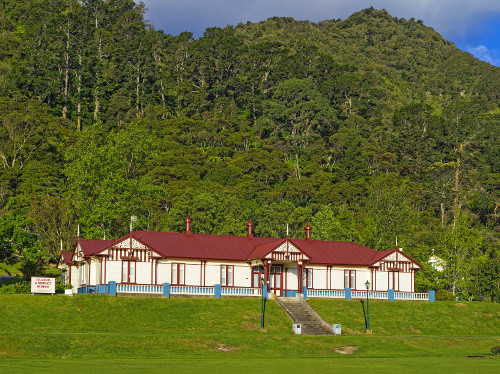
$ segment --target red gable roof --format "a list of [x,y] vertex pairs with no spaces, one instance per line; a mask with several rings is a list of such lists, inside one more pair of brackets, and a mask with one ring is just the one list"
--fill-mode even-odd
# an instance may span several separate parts
[[352,242],[330,241],[295,239],[290,241],[298,248],[302,249],[305,253],[309,255],[311,259],[309,263],[314,264],[332,264],[358,266],[366,266],[370,264],[373,257],[378,253],[377,251]]
[[[134,231],[132,236],[158,253],[166,257],[183,258],[210,259],[245,261],[256,246],[275,241],[277,240],[272,238],[220,235],[198,234],[190,234],[166,232],[138,231]],[[121,238],[122,240],[128,236]]]
[[90,256],[100,252],[104,249],[111,244],[115,242],[114,240],[109,240],[89,239],[85,239],[79,238],[78,241],[78,245],[79,243],[81,249],[84,256]]
[[70,265],[74,262],[72,260],[73,252],[69,251],[61,251],[61,253],[60,262],[69,265]]
[[389,249],[391,250],[378,251],[375,256],[371,259],[371,261],[370,265],[372,265],[386,257],[393,253],[397,251],[397,249]]
[[249,259],[255,259],[264,257],[268,254],[273,251],[287,241],[285,240],[287,239],[275,239],[271,241],[254,247],[253,251],[246,257]]
[[[166,258],[242,261],[247,261],[264,257],[284,243],[287,239],[225,235],[191,234],[168,232],[142,231],[135,231],[131,233],[132,237],[153,251]],[[310,259],[309,264],[328,264],[358,266],[370,266],[396,251],[396,249],[377,251],[352,242],[329,241],[298,239],[288,239],[290,243],[305,254]],[[130,238],[130,234],[114,240],[78,239],[84,256],[91,256],[110,248],[126,239]]]

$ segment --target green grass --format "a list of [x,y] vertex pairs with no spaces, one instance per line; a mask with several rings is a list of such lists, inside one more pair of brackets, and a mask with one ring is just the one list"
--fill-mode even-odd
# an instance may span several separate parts
[[391,359],[375,358],[304,358],[296,359],[271,357],[266,359],[260,358],[253,358],[237,359],[231,358],[201,359],[197,358],[157,359],[123,359],[110,361],[109,359],[86,359],[85,361],[72,359],[16,359],[0,360],[0,372],[17,373],[124,373],[196,373],[200,372],[217,373],[322,373],[330,373],[334,372],[359,374],[365,372],[372,374],[385,374],[397,372],[406,373],[480,373],[497,373],[499,368],[497,359],[473,359],[469,358],[433,357],[424,360],[417,358],[395,358]]
[[[369,365],[373,373],[393,366],[412,373],[410,368],[426,366],[430,372],[444,363],[450,371],[467,368],[466,372],[480,371],[484,373],[498,371],[500,361],[489,354],[491,346],[500,345],[500,304],[465,302],[370,302],[370,320],[374,335],[365,335],[363,313],[360,301],[326,300],[309,300],[310,304],[330,322],[342,324],[342,336],[315,337],[296,335],[290,330],[292,322],[273,300],[266,303],[266,332],[260,331],[260,299],[119,298],[102,295],[54,296],[0,295],[0,372],[29,372],[33,364],[39,373],[45,371],[60,372],[70,363],[86,362],[79,372],[92,372],[106,361],[108,370],[122,371],[123,367],[147,367],[151,372],[167,368],[181,373],[188,363],[207,371],[251,371],[265,362],[278,362],[281,369],[293,372],[307,363],[308,370],[317,366],[319,372],[340,369],[344,372]],[[340,353],[346,347],[354,347],[349,355]]]
[[22,274],[19,268],[20,264],[19,263],[13,264],[8,264],[4,262],[0,262],[0,275],[4,275],[16,277],[20,277]]

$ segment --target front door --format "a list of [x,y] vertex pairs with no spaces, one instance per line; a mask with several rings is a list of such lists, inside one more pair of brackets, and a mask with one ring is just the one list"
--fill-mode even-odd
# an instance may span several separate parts
[[[274,265],[268,268],[269,272],[269,292],[273,292],[277,296],[282,296],[283,290],[283,276],[282,265]],[[252,287],[260,287],[260,280],[264,275],[264,266],[254,266],[252,270]]]
[[270,277],[270,290],[275,293],[275,295],[279,297],[282,296],[283,284],[282,274],[283,275],[281,264],[276,266],[271,266]]

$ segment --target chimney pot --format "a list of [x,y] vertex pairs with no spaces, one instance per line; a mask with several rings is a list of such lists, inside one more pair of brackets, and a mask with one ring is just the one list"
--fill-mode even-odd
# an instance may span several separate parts
[[306,240],[311,240],[311,227],[308,223],[305,227],[306,235]]
[[185,223],[185,232],[187,235],[191,235],[191,229],[190,225],[192,221],[189,216],[189,214],[184,221]]
[[253,224],[250,219],[247,224],[247,230],[248,228],[247,237],[248,237],[252,238],[253,236],[252,228],[254,224]]

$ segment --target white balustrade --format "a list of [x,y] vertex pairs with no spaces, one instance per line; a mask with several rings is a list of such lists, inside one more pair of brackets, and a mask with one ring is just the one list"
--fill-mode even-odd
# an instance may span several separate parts
[[335,298],[344,299],[345,297],[345,290],[331,290],[321,289],[323,290],[315,289],[307,289],[307,297],[326,298]]
[[208,295],[206,296],[214,295],[214,287],[212,286],[186,286],[172,285],[171,284],[170,289],[171,294],[184,295],[190,295],[203,296]]
[[424,301],[428,301],[429,299],[429,294],[426,292],[410,293],[412,292],[395,292],[395,300],[409,300]]
[[163,286],[161,285],[143,285],[123,284],[118,284],[117,287],[117,293],[124,293],[147,294],[159,294],[163,293]]
[[261,294],[261,288],[241,287],[222,287],[221,291],[221,295],[224,296],[260,296]]

